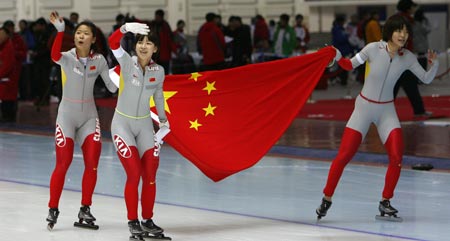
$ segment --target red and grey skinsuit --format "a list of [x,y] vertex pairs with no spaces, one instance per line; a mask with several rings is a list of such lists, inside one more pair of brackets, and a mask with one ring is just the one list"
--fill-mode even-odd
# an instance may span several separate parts
[[156,187],[155,183],[156,173],[159,163],[159,157],[154,154],[154,145],[155,147],[153,124],[150,114],[150,97],[153,96],[160,122],[166,122],[167,119],[164,108],[163,83],[165,74],[162,66],[152,62],[144,69],[137,63],[137,57],[132,57],[120,47],[120,41],[122,34],[119,29],[110,36],[109,41],[113,53],[120,65],[121,69],[121,74],[118,100],[111,126],[111,132],[118,156],[127,174],[127,179],[124,192],[125,200],[127,208],[129,221],[138,219],[138,188],[141,176],[143,181],[142,186],[141,198],[142,214],[143,219],[151,219],[153,215],[153,209],[156,192]]
[[394,194],[394,190],[400,175],[404,146],[400,124],[397,115],[394,104],[393,90],[395,83],[401,74],[406,70],[410,70],[423,82],[427,84],[431,83],[435,76],[438,68],[438,64],[437,59],[433,62],[430,69],[426,72],[418,62],[416,57],[409,51],[405,49],[399,50],[391,60],[387,48],[387,42],[382,41],[369,44],[351,59],[341,58],[338,62],[341,67],[347,70],[353,69],[367,62],[366,75],[364,85],[360,94],[356,99],[354,109],[344,131],[338,154],[331,165],[326,186],[323,191],[326,196],[332,196],[339,180],[345,167],[353,157],[372,123],[376,125],[380,138],[386,149],[389,157],[389,163],[385,179],[385,184],[382,197],[388,199],[392,198]]
[[74,48],[66,52],[60,52],[62,43],[63,32],[58,32],[53,45],[51,54],[52,60],[61,66],[63,94],[61,102],[58,109],[58,113],[56,121],[55,146],[56,146],[56,165],[51,177],[50,184],[50,200],[48,204],[50,208],[57,208],[64,184],[65,176],[73,158],[74,139],[80,144],[82,149],[85,167],[82,182],[82,197],[81,204],[85,206],[90,206],[92,202],[92,195],[96,184],[97,176],[97,170],[101,149],[101,137],[99,120],[94,100],[93,91],[95,80],[100,74],[109,91],[114,92],[118,89],[109,77],[108,68],[105,58],[99,54],[92,54],[87,57],[86,65],[79,59]]

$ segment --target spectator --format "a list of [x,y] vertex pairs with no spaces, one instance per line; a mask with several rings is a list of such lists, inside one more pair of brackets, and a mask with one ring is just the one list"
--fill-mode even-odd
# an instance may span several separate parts
[[382,37],[381,32],[381,27],[379,21],[379,16],[378,12],[374,11],[372,11],[370,15],[370,18],[367,23],[365,27],[365,40],[366,44],[373,42],[377,42],[381,40]]
[[227,31],[227,35],[233,39],[231,43],[231,55],[232,59],[231,62],[231,67],[235,67],[245,65],[251,62],[252,48],[251,38],[250,27],[247,25],[242,24],[242,19],[237,16],[231,16],[229,19],[229,25]]
[[[349,41],[349,38],[348,34],[345,30],[344,25],[346,20],[345,15],[337,15],[333,23],[332,32],[332,43],[342,54],[342,56],[348,57],[352,55],[352,48]],[[343,72],[341,67],[340,66],[338,72],[339,70],[338,78],[340,82],[341,85],[347,85],[348,72],[344,71]]]
[[268,49],[270,45],[269,40],[270,42],[270,33],[269,28],[263,16],[258,14],[255,18],[255,24],[253,36],[253,39],[254,49],[264,51]]
[[310,36],[308,28],[303,24],[304,17],[300,14],[296,14],[296,24],[294,28],[296,34],[297,42],[296,51],[300,54],[305,54],[307,50],[308,46],[307,46],[310,40]]
[[17,91],[18,81],[17,76],[14,70],[17,65],[15,62],[10,60],[15,58],[15,53],[13,44],[11,39],[9,30],[5,27],[1,27],[0,30],[0,89],[1,111],[2,115],[0,121],[3,122],[14,122],[16,117],[16,107],[15,105],[17,97]]
[[289,24],[289,15],[285,14],[281,14],[279,19],[279,23],[275,30],[273,47],[275,55],[283,58],[292,56],[294,49],[297,44],[296,35],[294,30]]
[[165,74],[169,74],[169,69],[171,57],[171,53],[176,51],[176,46],[174,42],[173,34],[170,26],[166,20],[164,20],[164,12],[161,8],[155,11],[154,19],[149,26],[151,31],[155,32],[158,36],[160,40],[160,47],[157,55],[156,56],[155,61],[163,67],[165,71]]
[[179,20],[177,23],[177,27],[173,34],[174,34],[174,43],[175,41],[177,51],[172,61],[172,74],[178,74],[191,73],[196,71],[195,65],[192,57],[189,53],[188,43],[186,36],[184,32],[185,22],[184,20]]
[[197,41],[199,48],[199,53],[203,53],[203,58],[202,62],[201,71],[212,70],[217,70],[225,68],[225,57],[224,53],[225,49],[225,40],[224,36],[222,32],[215,21],[216,14],[211,12],[207,13],[205,17],[206,21],[200,28]]
[[423,9],[420,8],[415,12],[414,17],[415,23],[413,27],[413,34],[414,52],[417,54],[419,62],[424,69],[428,69],[427,68],[428,63],[426,54],[429,48],[428,35],[431,31],[431,27],[428,19],[425,17]]

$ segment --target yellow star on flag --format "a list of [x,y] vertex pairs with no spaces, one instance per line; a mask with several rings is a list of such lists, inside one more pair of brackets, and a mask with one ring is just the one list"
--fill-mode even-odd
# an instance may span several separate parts
[[[162,92],[164,93],[165,111],[171,114],[169,106],[167,102],[168,98],[169,99],[177,93],[177,91],[166,91]],[[150,101],[150,108],[155,106],[155,102],[154,101],[153,96],[151,96]]]
[[193,72],[195,73],[191,73],[191,77],[188,79],[192,79],[196,82],[200,76],[203,76],[197,72]]
[[215,85],[216,82],[215,81],[211,83],[209,82],[208,81],[206,87],[201,90],[204,90],[208,91],[208,95],[210,95],[210,94],[213,90],[217,90],[214,85]]
[[214,110],[218,107],[216,106],[212,106],[210,102],[208,105],[209,106],[205,108],[201,108],[205,111],[205,117],[209,115],[210,113],[210,115],[214,115]]
[[197,129],[201,126],[203,125],[199,123],[198,124],[198,119],[194,120],[196,121],[189,121],[191,125],[190,128],[194,128],[197,132],[199,130]]

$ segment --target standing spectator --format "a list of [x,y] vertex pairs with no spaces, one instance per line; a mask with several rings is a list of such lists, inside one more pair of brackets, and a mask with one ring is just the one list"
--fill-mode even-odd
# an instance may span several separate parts
[[177,51],[172,61],[172,74],[178,74],[191,73],[196,71],[194,61],[192,57],[189,53],[188,43],[186,36],[184,32],[185,22],[184,20],[179,20],[177,23],[177,27],[173,34],[174,34],[174,43],[175,41]]
[[19,82],[19,98],[22,100],[27,100],[31,98],[31,80],[32,62],[30,56],[32,51],[35,47],[35,41],[34,36],[31,30],[27,21],[23,19],[19,21],[19,33],[24,41],[28,49],[27,54],[26,60],[22,64],[22,69]]
[[[3,26],[8,29],[9,33],[11,39],[13,44],[15,54],[15,58],[14,79],[17,79],[17,91],[15,92],[16,96],[19,94],[19,86],[22,85],[18,82],[23,78],[22,75],[25,76],[26,74],[22,74],[22,66],[23,64],[26,60],[28,54],[28,50],[27,46],[20,33],[16,32],[15,31],[15,25],[13,21],[9,20],[8,20],[4,22]],[[16,99],[12,104],[13,106],[12,113],[14,113],[14,118],[12,119],[15,119],[17,108],[17,104]]]
[[359,19],[357,14],[353,14],[352,16],[351,14],[350,20],[347,24],[345,29],[348,35],[349,42],[352,48],[352,52],[355,53],[361,50],[364,46],[364,41],[359,37],[357,33],[358,29],[358,23]]
[[36,43],[35,48],[31,55],[33,63],[33,73],[32,88],[35,92],[31,94],[35,100],[35,105],[39,106],[42,105],[48,105],[49,101],[49,90],[50,56],[50,50],[47,45],[48,43],[49,35],[47,23],[45,19],[41,17],[35,21],[33,29],[34,34]]
[[10,33],[8,29],[2,26],[0,29],[0,89],[1,111],[2,115],[0,121],[3,122],[15,122],[15,104],[17,97],[17,92],[18,80],[14,71],[16,64],[14,60],[15,56],[14,46],[10,37]]
[[123,14],[119,13],[116,17],[115,20],[116,24],[114,25],[113,25],[111,34],[116,30],[122,26],[125,22],[125,16]]
[[366,44],[373,42],[377,42],[381,40],[382,39],[381,28],[379,21],[379,15],[377,11],[372,11],[370,15],[370,18],[366,24],[365,29],[365,40]]
[[296,24],[294,28],[296,34],[297,42],[296,51],[300,54],[305,54],[307,50],[309,41],[310,41],[310,34],[308,29],[303,23],[304,18],[303,15],[299,14],[297,15],[296,16]]
[[[349,38],[348,34],[345,30],[344,25],[346,20],[345,15],[337,15],[333,23],[332,31],[332,44],[341,52],[343,56],[348,57],[352,55],[352,48],[349,41]],[[348,72],[344,71],[343,72],[341,67],[339,67],[339,72],[338,77],[340,81],[341,85],[347,85]]]
[[224,53],[225,49],[225,39],[223,33],[217,25],[215,21],[216,14],[211,12],[207,13],[205,17],[206,21],[200,28],[198,35],[198,41],[199,51],[203,56],[201,71],[213,70],[217,70],[225,68],[225,57]]
[[273,41],[274,41],[273,45],[274,53],[279,57],[288,57],[292,56],[294,49],[297,44],[296,35],[294,30],[289,24],[289,15],[285,14],[281,14],[279,19],[279,23],[275,31]]
[[231,63],[231,67],[236,67],[240,66],[245,65],[251,62],[252,48],[250,28],[248,25],[243,25],[241,17],[237,16],[231,16],[229,19],[229,25],[227,31],[227,35],[233,39],[231,43],[231,56],[232,58]]
[[270,33],[269,28],[263,16],[258,14],[255,18],[254,31],[253,36],[253,40],[254,48],[258,51],[264,51],[270,48]]
[[427,68],[428,63],[426,54],[429,48],[428,35],[431,31],[431,27],[428,19],[425,17],[423,9],[420,8],[415,12],[414,17],[415,23],[413,27],[413,34],[414,52],[417,54],[419,62],[424,69],[428,69]]
[[71,12],[70,15],[69,20],[73,26],[73,28],[76,28],[78,24],[79,20],[79,14],[76,12]]
[[171,53],[176,51],[176,47],[173,39],[173,34],[170,26],[166,20],[164,20],[164,12],[161,8],[155,11],[154,19],[149,25],[151,31],[157,34],[160,40],[160,47],[157,55],[156,56],[155,61],[163,67],[165,71],[165,75],[170,73],[170,67]]
[[[423,102],[421,95],[419,91],[418,86],[419,81],[415,75],[410,71],[406,70],[399,78],[394,89],[394,96],[396,97],[401,86],[406,94],[411,104],[413,109],[414,117],[419,118],[427,118],[431,116],[432,112],[426,111]],[[411,0],[400,0],[397,5],[398,14],[402,16],[407,19],[414,28],[414,18],[412,17],[417,7],[417,4]],[[414,40],[414,35],[411,33],[413,36],[411,36],[406,44],[405,48],[413,52]]]

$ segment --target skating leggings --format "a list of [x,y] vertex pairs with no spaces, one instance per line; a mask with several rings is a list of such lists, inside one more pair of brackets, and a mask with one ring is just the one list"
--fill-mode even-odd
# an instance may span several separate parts
[[376,124],[380,136],[389,156],[389,163],[385,178],[385,184],[382,197],[388,199],[392,198],[394,194],[394,190],[400,176],[402,158],[404,147],[402,132],[400,128],[393,103],[381,104],[370,103],[360,98],[357,98],[354,111],[345,129],[337,156],[332,162],[328,176],[326,185],[323,191],[326,196],[333,196],[336,187],[345,167],[353,157],[357,151],[372,122]]
[[139,196],[138,189],[140,180],[142,175],[142,189],[141,196],[142,218],[145,219],[151,219],[153,216],[153,210],[156,193],[156,175],[159,164],[159,157],[153,155],[154,149],[150,149],[144,152],[142,158],[139,157],[138,149],[134,146],[130,146],[131,155],[123,155],[119,152],[117,153],[126,173],[127,177],[124,193],[128,216],[127,214],[128,220],[134,220],[138,219],[138,204]]
[[[74,143],[73,138],[67,138],[61,139],[61,136],[57,136],[55,144],[56,148],[56,165],[50,180],[50,199],[48,204],[49,208],[58,208],[59,202],[64,185],[66,173],[73,159]],[[101,142],[98,137],[98,133],[92,133],[86,137],[81,148],[82,148],[85,168],[82,180],[82,196],[81,205],[91,206],[92,202],[92,197],[97,179],[97,170],[101,149]],[[57,135],[59,135],[57,129]]]

